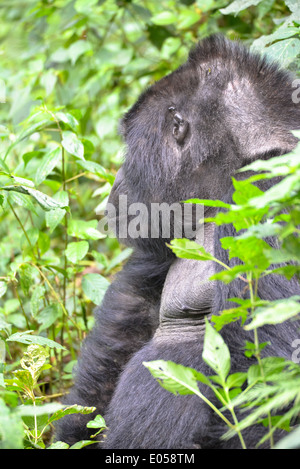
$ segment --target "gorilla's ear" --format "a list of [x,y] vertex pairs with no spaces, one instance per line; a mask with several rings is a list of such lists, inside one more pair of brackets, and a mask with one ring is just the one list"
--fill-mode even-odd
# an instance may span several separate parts
[[289,125],[286,109],[289,104],[293,107],[293,103],[276,103],[276,93],[272,97],[272,101],[267,100],[259,90],[251,84],[249,80],[244,79],[233,80],[229,82],[224,92],[225,112],[226,118],[233,136],[246,159],[255,159],[269,155],[274,156],[290,152],[294,149],[299,140],[288,130],[299,127],[300,121],[297,126]]
[[125,179],[123,167],[121,167],[118,171],[113,185],[109,196],[108,202],[117,207],[119,202],[119,196],[122,194],[126,194],[127,192],[125,186]]
[[173,118],[173,125],[172,132],[173,138],[178,142],[176,143],[182,144],[184,141],[187,134],[189,128],[189,124],[176,109],[173,105],[169,107],[169,112],[172,114]]

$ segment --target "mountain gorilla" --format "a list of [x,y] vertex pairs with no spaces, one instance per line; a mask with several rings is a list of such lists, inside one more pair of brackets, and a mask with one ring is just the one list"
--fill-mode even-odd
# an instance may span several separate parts
[[[176,258],[166,245],[167,238],[125,238],[119,238],[134,248],[133,255],[109,287],[101,306],[96,312],[96,325],[84,343],[78,367],[75,385],[66,402],[97,407],[97,413],[104,415],[108,428],[103,448],[182,448],[238,448],[240,443],[236,437],[226,441],[219,439],[226,429],[221,419],[197,396],[176,396],[162,388],[141,362],[159,359],[170,360],[194,368],[207,375],[212,372],[201,359],[206,315],[217,314],[228,306],[227,297],[247,297],[247,292],[239,278],[228,285],[207,281],[217,267],[212,263]],[[193,198],[231,200],[233,176],[239,168],[254,160],[285,154],[296,146],[297,140],[289,130],[300,128],[300,107],[292,102],[292,80],[288,73],[247,50],[240,44],[231,42],[220,36],[212,36],[201,41],[190,53],[186,63],[145,91],[123,119],[121,129],[127,145],[127,154],[112,191],[109,201],[117,207],[120,194],[127,195],[129,205],[140,201],[150,207],[151,203],[173,203]],[[292,322],[258,329],[260,342],[270,341],[266,354],[291,358],[293,338],[298,337],[298,323]],[[231,372],[246,371],[252,362],[244,356],[242,349],[245,340],[253,340],[251,332],[246,332],[236,323],[231,323],[220,331],[230,349],[232,360]],[[273,300],[300,293],[297,282],[280,276],[267,276],[259,281],[258,296],[263,299]],[[217,227],[209,224],[204,226],[204,247],[225,263],[232,266],[236,262],[220,247],[219,238],[235,235],[232,225]],[[66,416],[59,425],[56,437],[70,444],[90,436],[85,424],[92,416]],[[261,427],[252,427],[242,432],[248,448],[254,447],[264,431]],[[218,405],[211,391],[200,384],[201,392]],[[118,217],[118,232],[122,226],[122,218]]]

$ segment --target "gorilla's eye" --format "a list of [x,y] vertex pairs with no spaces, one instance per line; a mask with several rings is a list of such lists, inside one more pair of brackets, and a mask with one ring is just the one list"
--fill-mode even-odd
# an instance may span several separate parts
[[182,144],[187,134],[188,129],[189,125],[187,121],[185,121],[180,113],[175,110],[177,109],[173,106],[171,106],[167,109],[171,112],[173,116],[173,127],[172,134],[177,143]]

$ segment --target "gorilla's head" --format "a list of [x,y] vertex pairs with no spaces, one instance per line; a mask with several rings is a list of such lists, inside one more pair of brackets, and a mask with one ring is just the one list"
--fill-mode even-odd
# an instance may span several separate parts
[[109,200],[117,207],[119,194],[126,194],[129,204],[140,202],[147,205],[165,202],[169,204],[194,197],[216,199],[222,199],[231,187],[231,178],[239,168],[254,160],[283,154],[292,150],[298,141],[289,130],[300,128],[300,105],[293,103],[292,96],[293,92],[292,77],[276,65],[268,63],[265,59],[251,53],[243,46],[216,35],[203,40],[191,51],[185,64],[147,89],[124,117],[121,124],[121,132],[128,148],[124,163],[118,175]]

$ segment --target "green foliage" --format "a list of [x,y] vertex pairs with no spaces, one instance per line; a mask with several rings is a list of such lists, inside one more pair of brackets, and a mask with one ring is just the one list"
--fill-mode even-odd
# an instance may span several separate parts
[[[204,361],[217,375],[208,377],[194,370],[163,361],[149,362],[145,365],[162,386],[172,392],[176,391],[180,394],[190,393],[195,394],[210,406],[229,427],[223,438],[229,438],[236,434],[239,436],[241,447],[246,448],[242,433],[245,428],[255,424],[262,424],[267,428],[265,436],[257,443],[258,447],[268,439],[270,446],[274,448],[273,435],[275,430],[279,428],[289,432],[299,414],[300,364],[280,357],[261,358],[261,352],[269,343],[259,343],[257,330],[264,325],[281,323],[290,319],[299,318],[300,308],[300,296],[292,296],[286,299],[270,301],[261,300],[257,295],[257,287],[259,279],[270,274],[284,275],[289,279],[294,276],[299,279],[300,268],[299,263],[300,149],[300,144],[293,153],[263,161],[257,161],[246,167],[242,171],[257,170],[260,174],[241,181],[232,180],[235,190],[233,197],[234,205],[224,204],[217,201],[193,200],[194,203],[202,203],[208,206],[221,207],[225,210],[209,220],[218,224],[232,223],[237,231],[237,236],[221,239],[222,247],[227,250],[230,258],[238,258],[242,263],[234,267],[227,266],[205,251],[203,247],[194,242],[183,239],[173,240],[170,245],[176,256],[201,261],[214,261],[224,267],[223,271],[212,276],[211,280],[229,283],[238,277],[244,282],[250,294],[250,299],[233,298],[229,299],[238,306],[219,312],[219,315],[211,317],[214,328],[206,319],[206,327],[202,357]],[[229,375],[231,363],[230,352],[219,331],[227,324],[238,320],[245,329],[253,332],[254,343],[245,343],[245,356],[257,358],[257,364],[250,366],[247,373],[236,373]],[[195,381],[203,383],[210,387],[222,405],[221,409],[215,407],[199,390]],[[252,183],[256,180],[275,178],[279,176],[285,176],[267,191],[263,192]],[[298,429],[290,437],[284,440],[275,447],[298,447]],[[263,239],[275,235],[280,243],[277,249],[270,247]],[[235,409],[247,406],[248,415],[238,422]],[[224,410],[229,410],[233,418],[230,422],[223,414]],[[293,261],[292,265],[278,266],[284,261]]]
[[[238,38],[297,70],[299,50],[299,4],[294,0],[231,2],[224,0],[141,1],[103,0],[32,0],[25,2],[13,0],[0,3],[0,219],[0,448],[68,448],[64,441],[51,445],[52,422],[66,413],[91,411],[78,408],[60,409],[58,402],[72,382],[71,368],[76,361],[82,341],[93,325],[92,309],[101,301],[112,276],[130,255],[131,250],[121,248],[114,239],[107,239],[97,229],[97,213],[104,207],[118,168],[123,160],[124,148],[117,131],[118,120],[146,87],[184,62],[189,49],[203,36],[220,31],[230,38]],[[262,194],[252,185],[236,181],[236,198],[232,207],[215,201],[208,202],[226,208],[214,219],[217,224],[233,222],[238,230],[248,229],[236,239],[222,240],[232,256],[242,256],[243,264],[231,270],[226,265],[216,279],[228,282],[239,276],[249,285],[261,276],[274,272],[291,277],[299,272],[298,262],[283,268],[280,263],[285,260],[299,261],[299,245],[296,226],[299,222],[299,160],[286,156],[284,160],[257,163],[256,170],[268,172],[269,178],[279,174],[285,177],[278,189]],[[271,308],[276,307],[282,320],[297,313],[297,299],[290,299],[292,312],[286,314],[282,305],[266,305],[253,295],[251,304],[241,303],[214,319],[217,331],[232,320],[245,320],[253,308],[252,327],[258,321],[274,321]],[[216,373],[220,372],[229,389],[242,378],[227,376],[229,364],[228,353],[221,357],[213,356],[214,342],[219,340],[211,329],[205,357]],[[202,260],[211,259],[210,254],[184,239],[172,244],[177,255]],[[274,234],[280,238],[283,248],[279,251],[268,248],[263,237]],[[195,378],[215,388],[214,382],[194,371],[187,378],[195,391]],[[282,205],[293,208],[285,216],[281,215]],[[93,428],[104,428],[98,416]],[[254,350],[247,351],[255,354],[262,344],[256,344]],[[250,244],[254,255],[243,248]],[[86,446],[89,442],[80,442],[75,448]]]

